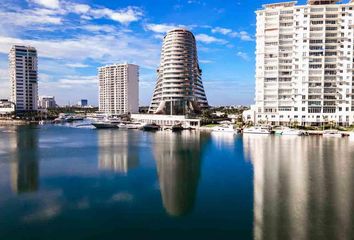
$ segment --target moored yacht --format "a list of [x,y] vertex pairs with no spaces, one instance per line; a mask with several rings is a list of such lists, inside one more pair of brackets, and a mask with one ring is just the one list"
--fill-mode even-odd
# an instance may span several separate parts
[[251,127],[245,128],[243,130],[243,133],[248,134],[271,134],[271,128],[267,126],[255,126]]
[[171,127],[171,130],[175,132],[184,130],[184,128],[182,124],[180,123],[176,124]]
[[278,135],[283,135],[294,136],[298,136],[305,135],[305,132],[297,129],[293,129],[288,127],[280,127],[282,128],[275,129],[275,134]]
[[142,128],[144,124],[139,122],[130,122],[132,123],[127,123],[126,126],[127,129],[137,129]]
[[354,132],[353,131],[349,133],[349,138],[350,140],[354,140]]
[[236,134],[237,132],[238,131],[234,129],[233,125],[219,125],[221,126],[216,126],[212,128],[212,131],[215,132],[220,132],[231,133]]
[[118,124],[114,122],[110,121],[106,119],[105,120],[99,121],[98,121],[91,123],[95,128],[100,129],[118,128],[119,128]]
[[323,131],[323,137],[342,137],[342,132],[341,134],[338,130],[332,129],[331,130],[327,130]]
[[160,126],[155,123],[150,123],[152,124],[146,124],[142,126],[142,130],[147,131],[156,131],[160,129]]

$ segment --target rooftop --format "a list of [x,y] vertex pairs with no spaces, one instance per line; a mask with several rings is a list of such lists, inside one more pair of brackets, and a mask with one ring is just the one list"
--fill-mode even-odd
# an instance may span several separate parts
[[139,67],[139,66],[135,64],[125,63],[113,63],[115,64],[110,64],[103,66],[98,67],[98,69],[100,69],[112,67],[112,68],[115,67],[119,67],[130,66],[134,66]]
[[264,3],[263,8],[270,8],[285,7],[291,7],[296,5],[297,3],[297,1],[292,1],[290,2],[285,2],[277,3],[269,4],[265,4]]
[[322,5],[331,4],[335,4],[341,2],[341,0],[308,0],[308,4],[311,5]]
[[[307,0],[307,4],[310,5],[325,5],[341,3],[354,3],[354,0],[343,1],[341,0]],[[297,1],[291,1],[287,2],[281,2],[277,3],[267,4],[262,5],[264,9],[280,8],[287,7],[292,7],[296,5],[297,3]]]

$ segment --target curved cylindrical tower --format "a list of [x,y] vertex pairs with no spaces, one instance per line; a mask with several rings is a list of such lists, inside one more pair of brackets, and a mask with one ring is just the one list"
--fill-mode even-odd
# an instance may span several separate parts
[[185,29],[173,29],[167,33],[164,39],[162,48],[160,65],[157,71],[158,77],[149,110],[149,113],[175,115],[182,115],[200,112],[203,108],[207,108],[208,104],[201,77],[202,73],[201,69],[199,68],[195,36],[189,31]]

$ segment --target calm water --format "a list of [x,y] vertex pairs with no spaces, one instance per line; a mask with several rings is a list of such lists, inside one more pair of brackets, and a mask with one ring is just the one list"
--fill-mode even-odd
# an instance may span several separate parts
[[187,236],[198,239],[354,239],[354,143],[346,139],[327,139],[320,137],[228,136],[189,131],[178,134],[169,132],[148,133],[136,130],[105,130],[83,129],[55,126],[0,128],[0,239],[148,239],[152,237],[162,239],[180,239]]

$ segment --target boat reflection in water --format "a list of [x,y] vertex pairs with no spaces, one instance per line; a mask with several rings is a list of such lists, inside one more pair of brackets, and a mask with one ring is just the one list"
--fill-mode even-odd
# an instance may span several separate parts
[[263,239],[351,239],[354,235],[354,190],[353,186],[354,180],[354,144],[345,139],[329,139],[318,137],[296,138],[285,138],[267,137],[247,135],[243,137],[244,141],[244,150],[252,162],[254,169],[254,239],[258,240]]
[[11,187],[13,192],[18,193],[33,192],[38,190],[39,184],[39,166],[38,139],[38,129],[34,128],[28,128],[24,129],[20,127],[16,127],[9,135],[9,145],[12,150],[10,156],[11,164],[10,162],[11,174]]
[[134,151],[133,146],[131,136],[128,137],[128,131],[120,131],[105,129],[101,129],[103,130],[98,131],[98,146],[99,148],[98,153],[99,165],[99,169],[104,170],[112,170],[118,173],[127,174],[129,169],[137,168],[139,165],[139,156],[137,151]]
[[161,194],[164,207],[168,215],[176,217],[183,216],[191,212],[194,206],[200,174],[202,147],[202,137],[200,133],[195,131],[184,131],[180,133],[174,133],[162,131],[155,133],[154,154],[157,164],[157,168]]
[[232,132],[211,132],[211,137],[216,146],[220,149],[227,148],[233,148],[235,143],[235,139],[239,136],[238,135]]

